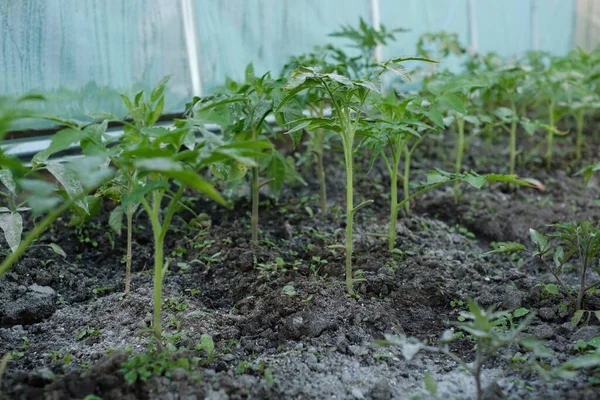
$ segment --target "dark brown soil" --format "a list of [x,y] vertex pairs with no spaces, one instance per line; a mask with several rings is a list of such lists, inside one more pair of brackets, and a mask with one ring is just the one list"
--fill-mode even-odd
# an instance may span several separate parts
[[[572,175],[581,167],[571,162],[564,144],[557,152],[556,169],[546,173],[535,156],[519,174],[543,181],[546,191],[525,187],[511,193],[501,184],[478,191],[465,188],[464,197],[455,205],[450,187],[428,193],[414,202],[412,215],[399,219],[397,246],[403,252],[390,256],[385,242],[366,233],[384,233],[389,216],[387,205],[388,178],[379,164],[365,177],[366,166],[356,166],[356,203],[369,198],[376,202],[358,213],[355,223],[355,268],[365,280],[358,284],[359,299],[348,297],[344,292],[342,251],[327,246],[342,243],[344,232],[344,176],[335,155],[328,160],[327,173],[331,212],[325,221],[319,217],[316,180],[308,178],[308,185],[285,190],[278,202],[265,194],[260,217],[263,242],[258,250],[249,246],[249,203],[241,193],[232,213],[205,201],[189,199],[191,207],[210,216],[211,227],[201,232],[184,225],[193,215],[182,211],[168,237],[165,253],[170,259],[169,273],[165,278],[163,324],[168,342],[184,351],[172,357],[205,358],[205,353],[194,349],[205,332],[213,337],[217,356],[208,366],[202,361],[192,374],[182,370],[134,384],[125,383],[121,365],[130,355],[143,352],[151,341],[144,328],[152,321],[152,236],[143,213],[136,218],[132,294],[123,298],[125,239],[110,233],[106,213],[77,231],[60,220],[0,281],[0,354],[16,352],[3,377],[2,391],[7,399],[82,399],[92,394],[104,399],[326,399],[355,399],[428,398],[422,379],[426,370],[438,381],[439,398],[472,398],[475,394],[473,380],[445,357],[424,354],[407,364],[398,349],[379,347],[373,342],[392,332],[434,341],[456,321],[460,308],[451,307],[452,300],[474,298],[482,305],[510,311],[522,306],[537,314],[527,332],[544,340],[556,356],[546,362],[553,367],[576,355],[575,341],[600,336],[599,322],[591,319],[586,327],[571,326],[569,313],[560,310],[560,296],[542,296],[539,284],[552,282],[541,265],[526,259],[522,266],[505,256],[482,256],[494,241],[517,241],[528,244],[528,228],[548,231],[548,224],[588,218],[598,220],[600,192],[595,178],[585,190],[582,177]],[[490,398],[599,399],[600,389],[592,385],[590,371],[572,380],[545,381],[534,375],[510,369],[502,362],[491,362],[483,372]],[[486,144],[475,139],[464,166],[482,172],[506,172],[507,151],[488,152]],[[435,155],[433,143],[414,162],[415,180],[434,167],[449,169],[444,160],[453,154]],[[472,356],[473,342],[462,338],[452,348],[468,361]],[[587,296],[587,309],[600,310],[600,296]],[[51,252],[47,244],[58,243],[67,254],[67,259]],[[588,164],[597,156],[590,150]]]

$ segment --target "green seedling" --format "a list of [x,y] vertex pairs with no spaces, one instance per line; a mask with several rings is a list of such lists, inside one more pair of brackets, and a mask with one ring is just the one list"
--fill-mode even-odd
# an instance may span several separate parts
[[559,111],[558,103],[566,95],[565,90],[565,85],[574,82],[576,78],[574,71],[565,68],[564,64],[565,60],[555,58],[544,52],[530,52],[528,55],[530,63],[537,69],[533,74],[536,84],[537,90],[542,93],[541,101],[546,105],[547,124],[545,161],[546,169],[550,169],[552,161],[554,136],[556,134],[565,134],[569,132],[562,132],[557,129],[556,125],[559,120],[564,114]]
[[214,342],[211,336],[207,334],[202,334],[200,344],[195,346],[195,350],[200,351],[204,351],[206,354],[206,358],[204,362],[204,366],[209,366],[216,357]]
[[[388,236],[390,252],[394,249],[395,244],[397,217],[399,209],[397,187],[399,176],[399,167],[403,156],[404,158],[404,173],[402,177],[405,199],[409,197],[410,177],[410,165],[413,152],[429,132],[432,127],[421,121],[428,112],[421,108],[422,100],[416,96],[409,96],[401,101],[396,98],[395,94],[390,94],[384,97],[376,95],[372,96],[373,102],[373,110],[377,115],[370,119],[366,128],[365,139],[361,142],[361,146],[366,146],[373,149],[372,166],[376,156],[380,155],[384,161],[390,176],[390,227]],[[405,212],[410,212],[410,205],[407,201],[405,205]]]
[[[372,81],[360,79],[352,80],[345,76],[332,73],[322,73],[318,69],[307,67],[301,67],[293,75],[285,88],[289,93],[279,104],[276,111],[281,109],[287,103],[293,100],[298,93],[317,88],[324,94],[320,100],[331,104],[333,111],[333,118],[304,118],[293,122],[289,134],[306,129],[324,129],[335,132],[342,141],[346,173],[346,288],[349,293],[353,293],[352,272],[352,260],[353,246],[352,239],[354,214],[361,208],[373,202],[369,200],[355,206],[353,202],[353,169],[354,143],[356,136],[360,133],[359,129],[362,118],[362,108],[366,103],[370,92],[379,92],[378,88]],[[388,70],[392,71],[407,79],[406,70],[399,64],[409,60],[430,61],[416,58],[397,58],[384,63],[380,64],[379,75]]]
[[[565,295],[568,297],[575,312],[575,317],[583,315],[583,303],[586,293],[600,285],[600,280],[589,284],[589,271],[593,269],[600,277],[600,270],[597,266],[600,248],[600,229],[596,228],[591,221],[584,221],[577,223],[553,224],[554,231],[547,236],[530,228],[530,237],[534,246],[534,250],[528,250],[524,245],[513,242],[500,243],[498,248],[486,254],[502,253],[525,252],[540,261],[553,276]],[[574,257],[578,257],[579,271],[579,289],[576,293],[576,297],[572,295],[569,287],[564,283],[560,277],[561,272],[566,268]],[[559,289],[555,286],[546,285],[544,290],[551,294],[557,294]],[[556,238],[558,245],[554,246],[549,238]]]
[[335,53],[334,58],[338,65],[343,65],[353,79],[357,79],[368,76],[372,78],[372,74],[378,75],[378,66],[377,62],[381,62],[382,60],[377,59],[376,48],[387,44],[396,40],[396,33],[408,32],[402,28],[389,29],[385,26],[381,24],[377,27],[369,26],[361,17],[359,20],[359,27],[355,28],[349,25],[341,25],[339,31],[329,34],[330,37],[342,38],[351,41],[350,47],[359,50],[359,55],[355,57],[351,57],[339,50]]
[[[262,149],[265,145],[258,143],[248,143],[226,146],[221,146],[222,142],[204,128],[203,124],[213,114],[211,109],[207,114],[177,121],[174,128],[170,129],[162,127],[138,128],[130,124],[122,140],[125,145],[112,161],[124,175],[131,187],[131,192],[121,200],[124,206],[140,203],[143,209],[149,217],[154,239],[154,306],[153,331],[158,350],[162,348],[161,312],[162,302],[162,283],[168,268],[164,258],[164,243],[174,215],[179,208],[180,201],[186,188],[193,189],[224,206],[229,206],[225,200],[209,181],[200,176],[200,172],[214,163],[234,158],[255,166],[252,160],[243,155],[249,149]],[[195,133],[198,129],[203,137],[196,138]],[[136,171],[135,177],[129,171]],[[135,96],[142,98],[144,93]]]
[[[465,124],[469,123],[477,127],[481,122],[481,118],[487,118],[487,116],[481,116],[473,115],[469,112],[474,110],[473,104],[474,98],[474,92],[487,86],[488,82],[481,78],[461,75],[445,75],[445,80],[429,82],[427,88],[434,95],[434,99],[432,103],[432,111],[428,114],[439,127],[443,127],[446,123],[442,118],[442,113],[446,114],[448,123],[454,121],[456,125],[458,133],[458,139],[456,149],[455,173],[459,175],[462,171],[462,162],[466,144],[465,137]],[[457,202],[460,194],[458,181],[454,186],[455,198],[455,202]]]
[[529,70],[524,66],[517,65],[485,73],[483,76],[487,78],[489,85],[483,92],[482,96],[485,104],[491,104],[496,108],[490,111],[494,118],[489,125],[494,126],[499,126],[509,134],[509,174],[515,174],[516,160],[518,152],[517,129],[520,125],[528,134],[533,134],[540,125],[526,117],[527,108],[533,100],[536,92],[528,75]]
[[581,160],[584,141],[583,131],[586,114],[593,110],[600,108],[600,98],[597,91],[599,81],[599,77],[596,70],[596,66],[598,61],[598,55],[593,52],[589,53],[580,48],[570,51],[568,58],[570,62],[567,67],[577,72],[577,74],[573,74],[573,79],[566,88],[565,102],[558,103],[560,106],[566,108],[569,113],[572,114],[576,122],[576,134],[575,153],[577,161]]
[[519,367],[528,367],[538,372],[543,372],[543,367],[538,363],[537,358],[550,356],[549,351],[537,340],[523,336],[522,333],[533,317],[532,314],[522,319],[518,325],[507,328],[501,328],[503,318],[506,318],[506,312],[482,309],[473,301],[468,301],[469,312],[460,312],[465,321],[456,323],[458,327],[472,336],[476,343],[475,350],[475,360],[471,363],[464,360],[450,350],[449,344],[456,340],[456,335],[450,330],[445,331],[441,338],[439,346],[433,346],[417,339],[400,336],[386,335],[384,341],[376,341],[380,345],[401,347],[404,358],[409,361],[420,351],[443,354],[458,364],[474,378],[477,400],[483,399],[484,391],[481,378],[483,368],[487,362],[493,359],[504,359],[511,362],[511,357],[502,354],[498,351],[507,345],[514,343],[519,345],[531,352],[530,356],[519,359]]
[[[274,133],[266,118],[273,113],[274,100],[281,97],[280,82],[271,79],[269,73],[259,77],[255,76],[254,69],[251,63],[246,69],[246,78],[244,83],[237,83],[228,79],[225,93],[203,99],[195,99],[191,107],[194,114],[200,117],[209,111],[226,108],[225,117],[218,121],[227,127],[224,132],[226,146],[238,146],[242,148],[249,142],[254,143],[254,148],[249,148],[245,156],[253,164],[248,168],[248,163],[238,157],[214,163],[210,171],[218,178],[225,181],[240,184],[250,168],[252,208],[251,217],[251,244],[258,245],[259,239],[259,190],[267,184],[277,198],[285,181],[292,184],[297,182],[305,183],[295,169],[293,157],[286,157],[267,140],[265,133],[270,133],[270,139],[275,139]],[[298,115],[298,108],[291,104],[278,111],[282,114]],[[264,170],[268,178],[261,182],[259,174]],[[256,145],[262,142],[262,148]],[[280,121],[285,117],[275,118]]]

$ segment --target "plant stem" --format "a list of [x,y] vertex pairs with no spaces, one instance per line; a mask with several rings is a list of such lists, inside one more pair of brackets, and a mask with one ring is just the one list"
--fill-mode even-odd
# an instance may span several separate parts
[[582,157],[583,137],[584,108],[577,109],[576,120],[577,127],[576,146],[576,161],[580,161]]
[[[251,245],[258,245],[258,224],[259,202],[259,171],[258,166],[254,166],[256,167],[252,167],[252,176],[251,189],[252,203],[251,226]],[[252,137],[255,142],[258,138],[257,131],[254,125],[252,128]]]
[[[397,189],[398,173],[398,169],[400,158],[400,154],[395,154],[393,167],[391,169],[391,196],[390,219],[390,228],[388,237],[389,243],[389,251],[392,252],[395,246],[396,240],[396,231],[398,211],[398,198]],[[406,181],[403,182],[405,189],[405,194],[407,189],[406,185]]]
[[346,229],[346,244],[345,248],[346,254],[346,287],[349,294],[353,294],[352,256],[353,250],[353,216],[354,212],[353,207],[353,165],[352,154],[353,138],[352,132],[349,132],[348,142],[344,146],[346,169],[346,198],[347,202]]
[[[320,191],[321,214],[324,219],[327,215],[327,201],[326,184],[324,168],[323,161],[323,156],[325,136],[325,129],[320,129],[315,133],[314,149],[317,159],[317,170],[319,182]],[[324,105],[321,101],[319,108],[318,116],[322,119],[324,112]]]
[[477,397],[478,400],[483,400],[483,392],[481,382],[481,371],[483,364],[481,350],[482,352],[480,344],[477,349],[475,364],[473,371],[473,373],[476,385]]
[[[456,120],[458,128],[458,135],[459,133],[457,152],[455,171],[456,174],[460,174],[462,167],[462,160],[464,149],[465,144],[464,137],[464,121],[461,116],[457,114],[456,116]],[[460,195],[459,188],[459,182],[457,181],[454,188],[455,199],[455,203],[458,203],[459,195]]]
[[554,133],[555,123],[555,115],[554,111],[555,107],[555,103],[556,101],[554,95],[550,102],[548,107],[549,121],[549,127],[552,128],[548,130],[547,137],[547,148],[545,157],[546,161],[546,169],[550,169],[552,160],[552,150]]
[[[128,295],[130,294],[131,273],[132,257],[132,231],[133,209],[133,205],[128,201],[126,218],[127,220],[127,245],[126,266],[125,289],[125,294]],[[130,196],[132,188],[130,183],[128,186],[128,192]]]
[[164,238],[162,236],[162,226],[160,222],[160,204],[162,197],[156,190],[153,194],[153,203],[149,215],[153,231],[154,241],[154,272],[153,321],[153,331],[158,351],[162,351],[162,339],[161,318],[162,298],[163,262],[164,264],[163,253]]
[[77,201],[81,200],[85,196],[81,195],[68,200],[56,209],[53,209],[40,223],[35,226],[33,230],[29,232],[21,242],[15,252],[11,253],[0,265],[0,277],[4,275],[17,260],[23,255],[25,251],[31,244],[35,240],[62,214],[66,211]]
[[[510,158],[509,175],[515,175],[516,151],[516,143],[517,121],[515,117],[511,123],[510,132]],[[509,186],[512,192],[517,186],[511,183]],[[513,105],[513,115],[516,116],[516,111]]]
[[[403,174],[403,185],[404,197],[405,199],[410,196],[410,189],[409,185],[410,175],[410,167],[411,161],[412,151],[405,151],[405,162]],[[410,213],[410,203],[406,202],[405,205],[405,211],[408,216]],[[408,148],[405,149],[408,150]]]
[[324,132],[321,131],[316,134],[317,136],[315,142],[315,148],[314,152],[316,156],[317,160],[317,170],[319,182],[320,190],[320,194],[321,214],[324,219],[327,215],[327,203],[326,184],[324,168],[323,159],[323,148]]

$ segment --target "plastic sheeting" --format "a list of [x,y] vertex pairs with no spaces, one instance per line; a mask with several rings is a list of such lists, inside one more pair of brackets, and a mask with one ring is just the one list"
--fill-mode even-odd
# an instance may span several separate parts
[[[442,31],[457,32],[462,43],[481,52],[494,51],[503,55],[517,54],[532,49],[548,50],[556,54],[564,54],[578,42],[585,39],[587,48],[599,34],[595,21],[587,12],[595,0],[268,0],[189,0],[195,15],[196,52],[189,52],[190,31],[184,29],[183,0],[0,0],[0,95],[19,95],[33,91],[50,95],[45,108],[63,117],[81,118],[86,112],[109,112],[125,115],[118,93],[131,94],[142,88],[151,88],[162,76],[171,74],[166,111],[180,110],[193,93],[191,77],[199,75],[203,91],[210,91],[223,84],[226,76],[241,80],[246,64],[253,62],[257,73],[271,71],[276,75],[290,55],[308,51],[314,46],[330,42],[340,45],[344,41],[326,36],[343,24],[356,25],[360,17],[373,22],[373,10],[379,9],[379,20],[389,28],[400,27],[411,30],[397,35],[398,40],[383,50],[384,57],[414,54],[416,42],[422,33]],[[190,63],[190,57],[198,57],[200,62]]]

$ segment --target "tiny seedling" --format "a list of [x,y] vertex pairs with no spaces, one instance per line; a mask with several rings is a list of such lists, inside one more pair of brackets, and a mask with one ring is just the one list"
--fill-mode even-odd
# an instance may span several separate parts
[[419,351],[423,351],[442,354],[451,359],[467,371],[474,378],[477,398],[479,400],[483,399],[484,389],[482,385],[482,371],[484,366],[488,361],[498,358],[511,361],[512,357],[507,355],[503,355],[498,351],[509,344],[514,343],[519,345],[531,352],[530,357],[522,357],[519,361],[521,367],[527,367],[542,373],[543,367],[536,361],[540,357],[549,357],[550,353],[538,340],[525,337],[521,334],[533,317],[533,313],[522,319],[517,326],[504,327],[503,320],[508,317],[506,312],[481,309],[474,301],[468,301],[469,312],[460,312],[465,321],[456,323],[458,327],[472,336],[476,343],[475,350],[475,358],[472,364],[454,353],[448,345],[458,338],[451,330],[447,330],[441,338],[439,346],[433,346],[417,339],[400,336],[386,335],[386,339],[376,343],[387,346],[400,346],[405,359],[410,361]]
[[[528,250],[524,245],[513,242],[500,243],[497,248],[486,254],[523,252],[527,253],[541,262],[552,275],[564,293],[569,299],[577,317],[582,318],[584,297],[587,293],[600,285],[600,279],[593,283],[589,283],[589,271],[593,269],[600,277],[600,270],[597,266],[600,248],[600,230],[590,221],[583,221],[578,223],[553,224],[554,231],[547,236],[533,229],[529,230],[531,240],[534,246],[534,250]],[[561,272],[567,267],[569,262],[575,258],[579,261],[579,289],[574,297],[569,288],[560,277]],[[549,294],[559,294],[556,285],[546,284],[543,289]],[[556,238],[559,244],[554,247],[549,237]],[[551,256],[553,260],[548,260]]]

